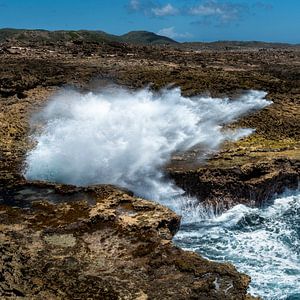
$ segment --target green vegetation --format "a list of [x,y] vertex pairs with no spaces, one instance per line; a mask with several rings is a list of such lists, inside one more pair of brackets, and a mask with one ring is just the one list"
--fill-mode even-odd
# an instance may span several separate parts
[[167,37],[158,35],[154,33],[145,31],[133,31],[128,33],[121,36],[119,37],[125,42],[139,44],[176,44],[177,42]]
[[50,42],[56,42],[60,41],[63,42],[72,41],[95,42],[99,43],[106,42],[119,42],[139,44],[175,44],[178,43],[169,38],[162,36],[156,35],[155,33],[144,31],[138,31],[130,32],[124,35],[120,36],[113,35],[100,31],[78,30],[80,31],[66,31],[62,30],[58,31],[37,30],[15,29],[6,28],[4,29],[0,29],[0,43],[9,40],[14,40],[26,42],[39,42],[43,41]]

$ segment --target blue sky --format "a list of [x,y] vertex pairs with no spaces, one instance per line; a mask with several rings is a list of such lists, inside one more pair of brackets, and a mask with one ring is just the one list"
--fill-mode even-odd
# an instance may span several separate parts
[[118,35],[133,30],[146,30],[165,35],[180,41],[246,40],[258,40],[296,43],[300,43],[300,0],[292,0],[195,0],[113,0],[109,1],[97,0],[0,0],[0,28],[6,27],[21,28],[39,28],[52,30],[63,29],[84,29],[101,30]]

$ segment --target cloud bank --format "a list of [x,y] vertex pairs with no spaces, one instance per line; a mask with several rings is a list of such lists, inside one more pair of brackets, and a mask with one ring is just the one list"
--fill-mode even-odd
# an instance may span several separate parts
[[228,23],[239,20],[248,10],[248,6],[244,4],[232,3],[224,2],[226,3],[221,3],[214,0],[209,0],[211,1],[206,1],[198,5],[188,8],[187,13],[191,15],[196,16],[213,19],[215,21],[221,23]]
[[159,17],[166,16],[172,16],[178,14],[179,10],[171,5],[172,4],[165,4],[167,5],[155,7],[151,9],[151,11],[154,15]]
[[189,16],[195,18],[199,18],[198,22],[196,21],[190,23],[193,24],[209,24],[228,25],[228,24],[241,21],[244,16],[250,13],[252,9],[257,8],[264,10],[270,10],[273,6],[260,1],[252,3],[221,0],[208,0],[192,2],[187,0],[181,7],[176,1],[175,5],[170,2],[163,4],[156,2],[141,0],[130,0],[128,5],[131,11],[143,13],[147,16],[162,18],[176,16]]

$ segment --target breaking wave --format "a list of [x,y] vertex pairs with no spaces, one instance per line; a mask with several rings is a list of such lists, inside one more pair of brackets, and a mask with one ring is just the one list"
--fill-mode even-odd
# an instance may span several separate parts
[[137,91],[131,91],[120,88],[108,88],[98,93],[88,93],[84,94],[73,91],[66,90],[55,96],[40,113],[33,118],[31,127],[35,129],[33,136],[36,146],[29,153],[26,160],[25,176],[32,180],[36,179],[78,185],[86,185],[104,183],[116,184],[128,188],[141,196],[155,200],[169,199],[183,193],[164,176],[162,169],[173,153],[185,151],[195,146],[201,145],[202,153],[200,160],[217,150],[225,140],[236,140],[253,133],[252,129],[225,130],[223,126],[254,110],[261,109],[271,103],[264,98],[267,93],[259,91],[250,91],[235,100],[196,96],[191,98],[182,96],[180,88],[165,89],[157,93],[144,89]]
[[262,208],[252,208],[242,205],[238,205],[218,216],[207,215],[202,219],[194,220],[194,223],[184,223],[174,239],[178,246],[186,249],[195,251],[210,259],[221,262],[232,262],[240,271],[251,275],[250,293],[268,300],[295,300],[300,299],[300,205],[300,190],[293,192],[288,192],[275,198],[271,204]]
[[32,180],[40,180],[79,185],[86,185],[104,183],[114,184],[126,187],[140,196],[157,201],[170,207],[183,217],[181,229],[173,240],[183,248],[195,251],[215,261],[232,261],[239,270],[248,274],[252,277],[250,292],[270,300],[287,299],[299,299],[300,295],[294,292],[300,290],[300,229],[299,225],[300,205],[300,192],[279,197],[270,205],[261,209],[238,205],[220,215],[215,215],[216,210],[201,206],[196,199],[188,197],[165,176],[163,169],[173,154],[186,151],[194,147],[203,149],[198,158],[203,160],[218,150],[221,144],[227,140],[237,140],[252,133],[253,129],[227,129],[226,125],[251,112],[265,107],[271,103],[265,99],[266,93],[258,91],[250,91],[235,100],[207,97],[183,97],[179,88],[167,89],[155,93],[147,89],[132,91],[120,88],[110,88],[97,93],[82,93],[66,90],[54,96],[41,112],[33,117],[32,123],[34,147],[28,154],[26,160],[25,176]]

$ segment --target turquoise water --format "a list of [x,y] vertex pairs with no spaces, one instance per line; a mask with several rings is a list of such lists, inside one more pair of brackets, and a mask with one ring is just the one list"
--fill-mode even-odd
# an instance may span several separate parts
[[201,213],[201,218],[196,219],[194,215],[190,220],[187,212],[185,212],[181,229],[174,239],[177,245],[185,249],[192,250],[209,259],[221,262],[232,262],[238,270],[252,276],[249,292],[268,300],[277,300],[281,299],[292,300],[300,300],[300,190],[279,196],[263,208],[250,208],[243,205],[238,205],[220,215],[215,216],[211,213]]

